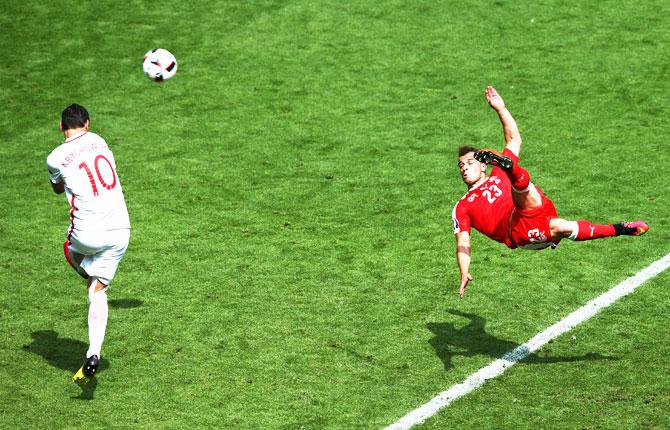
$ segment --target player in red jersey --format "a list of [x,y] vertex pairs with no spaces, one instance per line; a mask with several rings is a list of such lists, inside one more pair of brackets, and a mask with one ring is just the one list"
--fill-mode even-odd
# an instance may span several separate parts
[[[583,220],[571,221],[559,218],[554,205],[537,186],[533,184],[527,171],[518,165],[521,139],[516,122],[505,106],[504,101],[493,87],[488,86],[485,93],[488,104],[497,112],[503,127],[506,145],[502,153],[487,149],[481,150],[467,146],[459,148],[459,167],[463,182],[468,186],[468,191],[454,207],[452,214],[457,247],[456,254],[461,277],[459,294],[463,297],[467,285],[473,278],[469,272],[471,259],[470,230],[474,228],[493,240],[503,243],[511,249],[518,248],[540,250],[548,247],[555,248],[563,238],[579,241],[622,235],[640,236],[648,230],[648,225],[642,221],[600,225]],[[487,176],[487,164],[495,166]]]

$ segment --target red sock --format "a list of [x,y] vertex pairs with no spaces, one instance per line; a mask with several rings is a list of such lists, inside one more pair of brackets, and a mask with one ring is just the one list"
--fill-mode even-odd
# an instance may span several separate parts
[[575,240],[580,241],[590,240],[607,237],[611,237],[616,235],[615,229],[612,224],[604,225],[600,225],[594,224],[584,220],[577,220],[578,230],[577,236]]
[[528,172],[524,169],[520,167],[515,160],[512,169],[506,172],[511,182],[513,188],[518,191],[523,191],[527,189],[530,183],[530,177]]

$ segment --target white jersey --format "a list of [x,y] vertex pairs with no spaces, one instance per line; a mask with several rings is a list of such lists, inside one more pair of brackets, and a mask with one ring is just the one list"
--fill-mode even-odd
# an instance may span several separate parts
[[92,132],[83,132],[68,139],[47,157],[47,164],[52,184],[64,182],[66,197],[71,206],[70,217],[71,225],[69,231],[103,231],[130,228],[129,218],[113,155],[104,139]]

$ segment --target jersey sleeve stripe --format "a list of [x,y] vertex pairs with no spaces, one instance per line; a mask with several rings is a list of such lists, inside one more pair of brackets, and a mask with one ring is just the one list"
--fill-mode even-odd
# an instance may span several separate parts
[[67,237],[68,243],[70,240],[75,226],[74,223],[75,218],[74,216],[74,212],[79,209],[75,206],[75,195],[73,194],[71,198],[71,204],[72,208],[70,212],[70,217],[71,225]]

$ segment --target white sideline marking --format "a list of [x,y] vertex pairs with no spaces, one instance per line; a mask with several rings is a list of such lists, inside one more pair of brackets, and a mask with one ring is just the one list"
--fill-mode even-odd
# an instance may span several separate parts
[[661,259],[656,261],[633,276],[623,281],[605,293],[583,306],[523,344],[467,377],[462,383],[458,384],[439,394],[423,405],[409,413],[396,422],[388,426],[385,430],[408,429],[414,425],[422,423],[440,410],[459,398],[481,386],[489,380],[500,375],[507,369],[559,336],[572,329],[612,304],[622,297],[631,293],[640,285],[664,271],[670,266],[670,253]]

